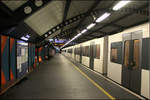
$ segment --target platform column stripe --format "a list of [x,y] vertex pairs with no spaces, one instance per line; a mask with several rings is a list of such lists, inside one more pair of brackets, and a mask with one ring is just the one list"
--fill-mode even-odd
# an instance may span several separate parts
[[[13,52],[12,51],[14,43],[15,40],[12,38],[10,38],[10,63],[11,63],[11,60],[12,60],[11,57]],[[12,72],[13,68],[13,65],[11,64],[10,65],[10,79],[13,80],[14,79],[13,70]]]
[[2,67],[1,68],[2,73],[1,76],[2,74],[1,79],[2,77],[1,81],[3,85],[5,85],[3,84],[7,81],[9,81],[10,77],[9,78],[10,74],[10,73],[9,69],[10,71],[9,66],[9,37],[7,36],[1,36],[1,58],[2,56],[1,61],[2,61],[1,64]]
[[12,80],[16,79],[17,75],[16,76],[17,70],[16,72],[17,67],[16,62],[16,40],[14,38],[10,38],[10,79]]
[[[7,40],[7,37],[1,36],[1,56],[3,55],[4,48]],[[6,84],[6,79],[3,71],[2,64],[1,65],[1,83],[2,85]],[[2,61],[2,57],[1,57],[1,61]],[[3,62],[1,62],[1,63],[2,63]]]
[[77,70],[85,77],[95,86],[106,95],[111,99],[114,100],[116,99],[112,96],[99,85],[89,77],[82,71],[75,65],[71,62],[70,62],[76,70]]
[[6,81],[5,76],[3,71],[1,71],[1,84],[4,85],[6,84]]

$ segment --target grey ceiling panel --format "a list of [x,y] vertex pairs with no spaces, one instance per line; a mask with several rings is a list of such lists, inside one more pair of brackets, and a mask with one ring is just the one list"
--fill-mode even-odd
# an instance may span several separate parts
[[94,18],[91,16],[86,17],[85,19],[81,24],[81,26],[84,26],[85,28],[94,21]]
[[53,1],[51,2],[43,8],[38,11],[31,16],[25,20],[25,24],[26,23],[40,35],[40,36],[47,32],[48,30],[52,28],[58,24],[60,24],[62,21],[64,12],[65,2],[66,1]]
[[[145,20],[148,20],[148,17],[143,15],[140,15],[134,14],[130,16],[129,16],[124,19],[123,19],[115,23],[118,24],[126,26],[129,26],[136,23],[141,21],[141,22]],[[137,16],[138,16],[138,17],[137,18]]]
[[76,0],[72,0],[68,14],[67,19],[68,19],[81,13],[83,13],[87,11],[92,5],[94,2],[94,0],[80,0],[82,1]]
[[113,4],[117,1],[113,0],[102,0],[100,3],[95,9],[107,8],[111,8],[109,7],[113,6]]
[[109,26],[106,27],[99,31],[102,31],[108,33],[109,33],[118,29],[120,28]]

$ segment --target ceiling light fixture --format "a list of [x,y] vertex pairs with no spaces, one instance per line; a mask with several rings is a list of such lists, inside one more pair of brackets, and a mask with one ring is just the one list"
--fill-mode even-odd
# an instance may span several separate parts
[[132,1],[129,0],[122,0],[116,4],[113,8],[113,10],[117,11],[118,10],[125,6],[126,5],[130,2]]
[[20,38],[23,40],[28,41],[28,38],[27,38],[23,36],[23,37]]
[[49,35],[45,34],[45,38],[46,37]]
[[51,32],[50,30],[49,34],[53,33]]
[[96,25],[95,23],[91,23],[88,27],[87,25],[87,29],[90,29]]
[[96,22],[100,22],[104,20],[105,19],[110,16],[110,13],[106,13],[108,12],[105,13],[101,16],[98,18],[97,18]]
[[81,33],[80,33],[75,36],[70,40],[61,47],[62,49],[64,47],[77,38],[83,34]]
[[27,46],[28,44],[29,43],[19,42],[17,43],[24,46]]
[[88,29],[85,29],[81,31],[82,34],[88,31],[86,30]]
[[31,36],[27,34],[25,37],[29,39],[30,37]]

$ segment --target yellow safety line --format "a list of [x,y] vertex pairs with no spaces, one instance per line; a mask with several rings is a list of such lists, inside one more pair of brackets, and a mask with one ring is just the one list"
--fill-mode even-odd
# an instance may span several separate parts
[[75,65],[71,62],[71,63],[74,67],[76,70],[77,70],[84,76],[95,86],[101,91],[109,97],[110,99],[114,100],[116,99],[107,92],[99,85],[89,77],[81,70]]

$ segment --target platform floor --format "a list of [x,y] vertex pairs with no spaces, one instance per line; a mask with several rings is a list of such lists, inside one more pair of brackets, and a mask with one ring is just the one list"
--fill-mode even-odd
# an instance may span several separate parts
[[60,54],[58,54],[52,58],[48,61],[41,63],[39,68],[35,70],[15,86],[11,88],[4,94],[0,96],[0,100],[5,99],[114,99],[112,98],[121,99],[140,99],[116,85],[110,82],[104,78],[82,66],[73,62],[69,61],[69,59],[64,56]]

